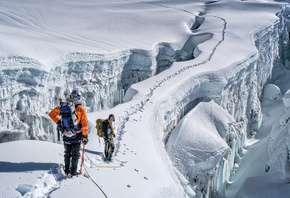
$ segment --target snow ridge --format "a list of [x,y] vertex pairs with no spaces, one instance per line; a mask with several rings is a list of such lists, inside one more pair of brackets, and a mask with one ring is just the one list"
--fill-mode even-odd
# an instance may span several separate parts
[[60,166],[56,166],[58,167],[53,167],[46,173],[45,173],[43,177],[39,179],[35,185],[33,186],[29,192],[22,192],[23,188],[20,186],[18,186],[18,191],[22,194],[24,194],[23,198],[31,198],[42,197],[46,197],[53,191],[59,188],[60,186],[60,181],[66,178],[63,173],[62,169],[64,168]]

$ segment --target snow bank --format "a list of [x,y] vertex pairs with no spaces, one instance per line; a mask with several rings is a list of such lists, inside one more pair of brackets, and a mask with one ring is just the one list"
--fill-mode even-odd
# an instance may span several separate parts
[[290,90],[289,90],[284,94],[283,98],[283,102],[286,109],[289,109],[290,107]]
[[271,101],[276,100],[281,98],[281,91],[279,87],[273,84],[266,84],[263,91],[263,99],[265,100],[269,100]]
[[0,144],[0,178],[1,176],[0,185],[0,196],[7,197],[7,196],[12,197],[45,197],[52,191],[59,188],[59,183],[63,178],[63,174],[59,164],[63,163],[63,146],[58,144],[41,141],[24,140]]

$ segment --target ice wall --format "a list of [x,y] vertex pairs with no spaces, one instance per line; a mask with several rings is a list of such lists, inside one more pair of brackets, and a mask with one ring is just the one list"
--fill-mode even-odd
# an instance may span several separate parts
[[54,130],[54,125],[47,116],[50,110],[59,105],[59,101],[67,98],[73,89],[77,88],[81,91],[83,103],[89,113],[90,112],[110,108],[123,101],[124,92],[130,85],[148,78],[156,74],[157,64],[164,64],[164,57],[161,61],[160,56],[165,53],[161,44],[159,49],[155,51],[135,50],[131,50],[109,55],[105,55],[83,54],[79,53],[71,54],[65,59],[70,60],[63,65],[56,67],[49,71],[44,68],[38,63],[29,58],[17,57],[1,58],[0,82],[1,86],[0,91],[0,112],[1,116],[0,127],[0,142],[21,139],[36,139],[53,141],[55,139]]
[[[279,98],[284,109],[284,112],[278,121],[273,124],[270,132],[267,138],[267,153],[268,159],[265,165],[265,172],[272,172],[279,176],[282,180],[286,183],[290,181],[290,161],[289,154],[290,143],[289,145],[290,139],[290,130],[289,126],[290,110],[290,89],[284,94],[283,99]],[[272,105],[271,104],[268,100],[268,105]]]
[[[268,160],[265,165],[265,172],[274,172],[279,175],[279,177],[287,183],[290,179],[290,161],[289,154],[290,156],[289,147],[290,149],[289,141],[289,137],[290,131],[289,126],[290,110],[289,112],[290,104],[290,91],[285,91],[283,85],[281,88],[283,90],[284,94],[281,101],[281,93],[280,88],[272,84],[268,84],[264,89],[263,98],[263,103],[266,105],[272,105],[274,100],[280,100],[281,105],[284,110],[284,113],[278,121],[273,124],[270,132],[267,138],[268,145],[267,152]],[[279,16],[280,20],[278,31],[280,36],[279,42],[279,51],[280,59],[276,63],[277,66],[273,72],[273,78],[272,82],[280,83],[281,76],[289,75],[290,45],[289,41],[290,35],[289,31],[290,27],[290,6],[285,6],[282,11],[276,15]]]
[[279,13],[278,15],[280,19],[280,24],[281,28],[280,30],[281,38],[279,42],[280,46],[280,50],[279,51],[282,63],[287,69],[290,69],[290,40],[289,36],[290,30],[290,22],[289,24],[290,18],[289,19],[290,14],[290,10],[288,6],[287,8],[286,5],[283,11],[284,12]]
[[[105,56],[101,55],[83,54],[79,53],[71,54],[66,58],[70,61],[60,66],[48,71],[39,64],[30,59],[21,57],[11,57],[1,60],[1,66],[0,81],[1,85],[0,92],[1,119],[0,124],[0,138],[1,142],[19,139],[36,139],[54,141],[55,127],[47,115],[51,109],[59,105],[59,101],[67,98],[74,88],[78,88],[81,92],[83,97],[83,103],[88,112],[109,108],[121,102],[124,94],[124,83],[121,78],[125,75],[125,79],[134,81],[133,76],[130,77],[125,73],[130,71],[130,67],[126,70],[128,62],[132,57],[136,56],[136,53],[129,51]],[[145,77],[150,76],[152,64],[140,65],[140,72],[149,73]],[[145,54],[140,57],[149,57]]]
[[[284,93],[281,101],[281,94],[276,98],[280,100],[281,105],[284,110],[283,114],[278,121],[273,124],[270,132],[267,138],[268,145],[267,152],[268,160],[265,165],[265,172],[272,172],[279,175],[279,177],[287,183],[290,181],[290,143],[290,130],[289,126],[290,114],[290,90],[286,90],[282,83],[280,81],[280,75],[289,75],[289,51],[290,53],[289,43],[290,13],[290,6],[285,6],[282,12],[277,15],[280,17],[280,26],[279,31],[281,36],[279,41],[280,47],[279,53],[281,58],[279,62],[277,62],[277,67],[275,70],[275,77],[272,82],[277,82],[281,87],[282,93]],[[271,89],[269,93],[273,95],[277,95],[279,89],[281,88],[276,86],[275,90]],[[270,105],[274,103],[266,99],[270,98],[266,96],[263,99],[263,103]],[[264,96],[267,95],[264,91]],[[272,87],[275,85],[271,85]]]
[[107,108],[122,101],[123,91],[119,84],[125,63],[127,62],[131,54],[130,52],[122,52],[122,53],[111,55],[106,57],[102,56],[86,54],[70,54],[68,58],[70,61],[63,65],[48,71],[39,64],[30,59],[21,57],[10,57],[2,60],[0,77],[1,81],[0,96],[1,117],[0,126],[0,138],[1,142],[19,139],[34,139],[47,140],[51,141],[55,140],[55,126],[51,121],[47,115],[53,108],[59,105],[59,100],[64,99],[68,96],[74,88],[79,88],[83,96],[83,102],[89,112],[103,108]]

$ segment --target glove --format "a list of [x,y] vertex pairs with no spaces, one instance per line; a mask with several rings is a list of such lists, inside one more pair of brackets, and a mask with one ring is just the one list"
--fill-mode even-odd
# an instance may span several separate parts
[[82,141],[85,146],[88,142],[88,138],[87,135],[85,135],[82,137]]

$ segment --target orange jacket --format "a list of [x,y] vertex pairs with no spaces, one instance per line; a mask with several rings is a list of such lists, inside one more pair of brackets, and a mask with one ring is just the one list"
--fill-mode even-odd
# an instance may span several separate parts
[[[77,131],[77,133],[83,132],[83,135],[88,135],[88,119],[85,110],[83,106],[79,105],[76,110],[76,114],[78,118],[77,123],[82,125],[82,130]],[[49,113],[49,117],[56,123],[61,119],[59,119],[60,111],[60,106],[58,106]]]

